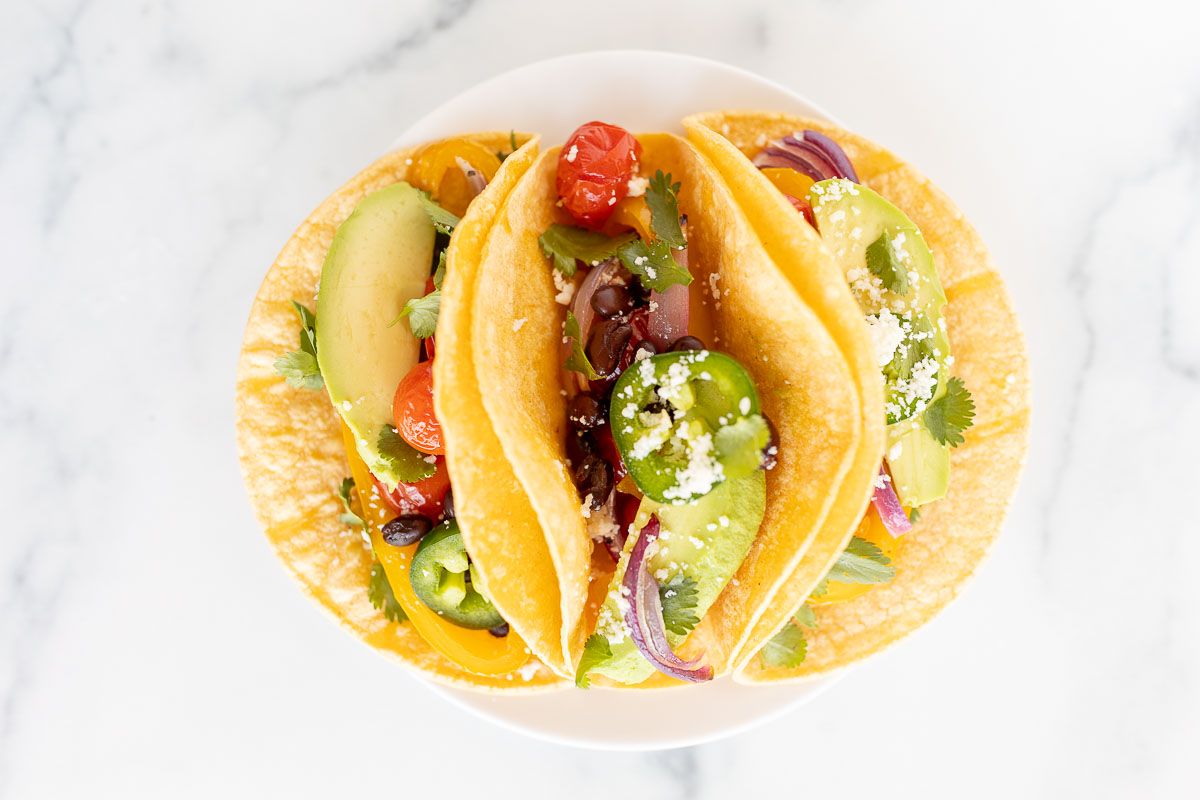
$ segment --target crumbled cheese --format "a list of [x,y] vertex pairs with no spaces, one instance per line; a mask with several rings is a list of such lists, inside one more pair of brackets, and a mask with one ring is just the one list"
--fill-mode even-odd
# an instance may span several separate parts
[[895,461],[902,455],[903,443],[898,440],[887,452],[886,456],[888,461]]
[[669,500],[682,502],[708,493],[724,476],[723,466],[714,458],[714,447],[712,435],[706,432],[699,435],[693,435],[688,425],[680,425],[676,437],[687,445],[688,462],[686,466],[676,472],[676,485],[664,490],[663,495]]
[[565,279],[557,269],[552,270],[553,281],[558,292],[555,297],[556,302],[562,305],[566,306],[570,305],[572,299],[576,288],[574,282]]
[[635,175],[629,179],[627,186],[627,195],[630,197],[639,197],[645,194],[650,180],[641,176]]
[[894,314],[889,309],[883,308],[878,315],[868,315],[866,319],[869,333],[873,343],[878,366],[882,367],[887,365],[894,359],[897,348],[901,346],[905,338],[905,332],[902,327],[900,318]]
[[514,321],[512,327],[513,332],[518,332],[523,326],[527,322],[527,318],[522,317]]
[[574,163],[578,154],[578,148],[576,144],[572,144],[566,155],[566,161],[569,163]]

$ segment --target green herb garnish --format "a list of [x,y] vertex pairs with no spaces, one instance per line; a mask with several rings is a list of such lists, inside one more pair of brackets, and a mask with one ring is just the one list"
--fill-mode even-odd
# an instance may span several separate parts
[[600,377],[591,364],[586,354],[582,341],[581,329],[577,319],[572,312],[568,311],[566,320],[564,324],[564,336],[572,341],[571,353],[564,364],[564,368],[582,373],[589,380],[596,380]]
[[651,228],[656,238],[676,249],[685,247],[687,243],[681,226],[677,196],[682,183],[671,184],[671,174],[658,170],[649,183],[645,196],[645,201],[651,213]]
[[431,337],[435,334],[440,308],[441,293],[439,288],[421,298],[413,298],[407,301],[400,313],[387,327],[393,326],[403,317],[408,316],[410,327],[414,336],[422,339]]
[[862,584],[876,584],[890,581],[895,575],[895,570],[890,565],[890,559],[873,543],[865,539],[855,536],[826,576],[827,579],[840,582]]
[[682,635],[689,633],[700,621],[696,613],[698,599],[696,581],[680,573],[675,575],[666,583],[659,587],[664,623],[667,630]]
[[397,623],[402,623],[408,619],[407,615],[396,599],[382,564],[377,560],[372,563],[368,588],[368,598],[375,608],[382,611],[387,620]]
[[612,651],[609,642],[602,634],[594,633],[586,640],[577,671],[575,680],[578,688],[588,688],[590,684],[589,673],[601,665],[612,657]]
[[497,158],[502,162],[509,156],[513,154],[518,149],[518,145],[515,138],[515,131],[510,128],[510,138],[509,136],[510,149],[508,152],[502,151],[496,151]]
[[444,280],[446,269],[446,256],[447,250],[444,248],[439,251],[438,262],[432,277],[433,282],[436,289],[441,290]]
[[274,366],[277,373],[286,378],[288,384],[294,388],[317,390],[323,388],[324,384],[316,357],[317,349],[315,334],[316,320],[315,315],[305,306],[293,300],[292,304],[301,322],[299,337],[299,349],[284,354],[276,359]]
[[632,273],[639,276],[643,285],[655,291],[662,292],[675,284],[688,285],[693,281],[689,270],[678,264],[672,256],[670,247],[665,241],[658,239],[648,244],[636,238],[619,247],[617,254],[624,266]]
[[884,288],[896,294],[903,295],[907,294],[909,290],[909,281],[907,272],[898,259],[891,239],[885,230],[866,250],[866,265],[870,272],[880,278]]
[[418,451],[406,442],[392,426],[384,424],[381,429],[377,441],[377,450],[389,473],[400,482],[411,483],[428,478],[436,472],[436,461],[431,457],[427,462],[426,455]]
[[924,414],[925,423],[932,436],[941,444],[956,447],[964,442],[963,432],[972,425],[975,414],[975,404],[963,381],[957,377],[951,377],[948,381],[945,393],[929,405]]
[[619,236],[611,237],[596,231],[555,223],[550,226],[539,238],[539,243],[545,255],[553,260],[555,268],[566,277],[574,277],[576,270],[576,261],[581,261],[588,265],[594,266],[617,255],[620,247],[636,239],[636,234],[630,232]]
[[424,210],[437,230],[444,234],[450,235],[459,223],[461,218],[437,204],[427,192],[421,192],[421,202]]
[[352,510],[352,497],[351,493],[355,487],[355,480],[351,477],[345,477],[338,488],[337,494],[340,500],[344,510],[339,516],[339,521],[344,524],[356,527],[362,527],[364,523],[363,519]]
[[803,627],[816,628],[816,620],[812,608],[806,604],[801,606],[796,613],[774,637],[766,643],[760,651],[760,659],[765,667],[792,668],[799,666],[805,659],[807,654],[807,642]]

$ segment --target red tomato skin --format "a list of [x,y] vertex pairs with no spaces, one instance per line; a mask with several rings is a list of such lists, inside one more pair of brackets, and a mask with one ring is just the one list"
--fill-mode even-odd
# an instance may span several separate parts
[[628,181],[636,174],[642,146],[631,133],[621,127],[597,121],[582,124],[568,139],[559,155],[556,187],[563,206],[578,223],[591,228],[599,228],[613,212],[616,204],[628,195]]
[[434,411],[432,383],[432,361],[424,361],[416,365],[399,383],[393,401],[393,414],[398,433],[410,445],[423,453],[439,455],[444,453],[441,428]]
[[410,514],[419,513],[435,521],[441,516],[444,506],[444,501],[451,485],[444,458],[438,457],[435,474],[423,480],[411,483],[400,483],[394,491],[390,491],[376,479],[375,485],[381,498],[394,510],[399,514]]

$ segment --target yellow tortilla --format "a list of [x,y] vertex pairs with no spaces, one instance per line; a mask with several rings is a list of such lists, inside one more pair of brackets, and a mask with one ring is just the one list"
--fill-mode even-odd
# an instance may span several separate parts
[[[955,358],[954,373],[963,379],[976,403],[975,425],[965,433],[966,442],[953,450],[948,497],[922,509],[921,518],[895,558],[896,579],[847,602],[815,606],[817,628],[806,630],[809,651],[804,662],[794,670],[764,669],[753,653],[742,659],[738,679],[751,682],[797,679],[834,670],[879,651],[916,629],[944,608],[983,559],[998,534],[1026,455],[1030,410],[1028,362],[1023,338],[1011,301],[978,235],[947,197],[918,172],[875,143],[826,123],[760,111],[700,115],[689,120],[689,134],[710,143],[719,136],[751,158],[766,142],[803,129],[814,129],[834,139],[846,152],[863,182],[904,211],[917,225],[932,250],[948,302],[944,312]],[[747,212],[789,205],[747,157],[715,161]],[[813,586],[812,570],[794,576],[796,607]],[[787,207],[793,227],[810,231],[802,217]]]
[[[411,151],[395,151],[372,164],[321,204],[295,232],[266,276],[250,312],[238,365],[236,413],[238,451],[243,475],[255,513],[282,564],[334,619],[368,644],[434,681],[466,688],[501,691],[533,691],[565,686],[552,670],[535,660],[511,674],[484,676],[472,674],[433,650],[407,623],[392,624],[368,601],[367,592],[372,556],[359,531],[340,524],[337,485],[349,473],[338,418],[325,392],[290,388],[272,367],[277,356],[296,347],[298,323],[291,301],[312,305],[325,255],[336,230],[366,194],[406,178]],[[503,167],[461,223],[470,230],[477,217],[498,205],[530,159],[524,156]],[[493,150],[507,149],[508,133],[469,136]],[[460,264],[472,261],[471,254],[452,243],[450,258]],[[455,503],[460,506],[466,501],[456,483]]]
[[[669,134],[642,134],[643,168],[649,175],[659,168],[681,183],[680,211],[688,215],[689,263],[698,290],[710,307],[718,339],[709,345],[733,355],[754,375],[765,412],[777,426],[781,444],[779,465],[768,474],[768,500],[765,520],[746,560],[681,650],[685,657],[702,650],[717,674],[724,673],[762,606],[811,547],[836,555],[853,526],[836,534],[821,528],[835,489],[847,478],[864,437],[863,413],[853,374],[835,338],[775,265],[726,186],[698,152],[683,139]],[[579,496],[567,473],[565,452],[566,416],[560,381],[544,379],[561,373],[560,343],[566,308],[556,302],[550,264],[536,241],[553,221],[568,221],[556,207],[555,177],[558,151],[550,150],[530,169],[510,196],[490,234],[475,298],[475,366],[489,417],[526,492],[533,498],[552,551],[570,556],[569,569],[558,573],[563,593],[587,591],[586,561],[577,557],[591,552]],[[839,281],[831,291],[841,295],[846,312],[858,313],[848,289]],[[714,274],[720,303],[707,291]],[[647,684],[678,684],[656,675]],[[579,642],[589,630],[576,630],[572,641]]]

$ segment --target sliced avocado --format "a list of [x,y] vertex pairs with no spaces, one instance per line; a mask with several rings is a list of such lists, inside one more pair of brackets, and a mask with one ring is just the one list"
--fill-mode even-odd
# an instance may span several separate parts
[[[949,475],[949,448],[937,442],[924,426],[922,410],[945,393],[951,356],[942,313],[946,300],[932,255],[918,228],[903,212],[868,187],[843,179],[832,179],[813,184],[809,198],[818,229],[846,275],[855,296],[866,315],[877,321],[892,315],[891,324],[905,326],[907,333],[891,362],[881,366],[885,380],[888,421],[888,464],[899,499],[906,507],[916,507],[945,496]],[[936,361],[936,381],[928,398],[913,392],[915,371],[924,355]],[[914,334],[928,338],[913,339]]]
[[390,488],[396,487],[395,460],[383,457],[378,446],[381,430],[392,425],[392,399],[399,382],[419,360],[419,343],[407,324],[392,324],[408,300],[422,296],[429,276],[436,230],[422,206],[420,192],[406,183],[397,183],[366,196],[336,233],[323,266],[317,303],[317,346],[319,367],[332,403],[355,437],[359,454],[372,473]]
[[[706,495],[687,505],[661,505],[644,498],[635,525],[643,525],[653,513],[660,521],[660,547],[649,557],[649,569],[662,587],[679,574],[695,582],[696,600],[695,616],[702,619],[743,561],[763,519],[766,499],[765,473],[758,471],[748,476],[722,482]],[[653,674],[654,668],[638,651],[625,627],[617,598],[628,559],[628,547],[610,584],[597,631],[609,640],[612,656],[592,671],[622,683],[638,683]],[[687,636],[668,632],[668,640],[673,647]]]

